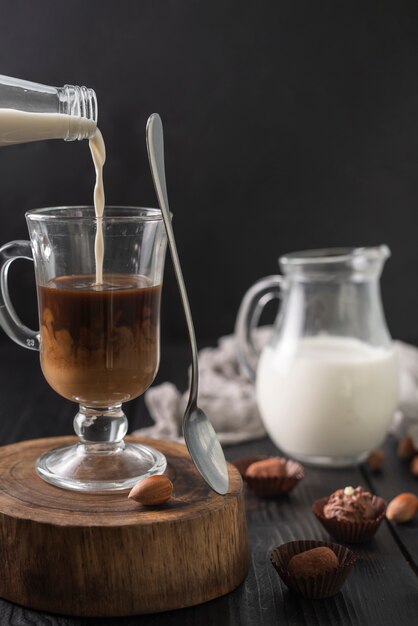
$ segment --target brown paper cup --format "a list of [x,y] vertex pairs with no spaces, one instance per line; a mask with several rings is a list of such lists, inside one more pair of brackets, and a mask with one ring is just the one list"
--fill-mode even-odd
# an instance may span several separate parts
[[367,520],[360,522],[351,522],[327,518],[323,514],[323,509],[329,498],[323,498],[315,501],[312,506],[312,511],[317,518],[331,535],[338,540],[350,543],[360,543],[369,541],[373,538],[385,516],[386,506],[386,501],[379,497],[374,496],[374,504],[376,513],[376,517],[371,520]]
[[244,474],[244,479],[248,487],[256,496],[269,498],[289,493],[299,482],[304,476],[304,469],[300,464],[292,460],[286,460],[285,469],[285,475],[280,477],[251,477]]
[[[338,593],[348,576],[356,560],[355,554],[349,548],[337,544],[311,540],[302,540],[286,543],[274,549],[271,554],[271,560],[272,564],[281,578],[288,588],[308,599],[317,599],[330,597]],[[290,575],[288,571],[288,564],[293,556],[300,553],[318,547],[327,547],[334,551],[339,561],[339,566],[316,576],[298,576]]]

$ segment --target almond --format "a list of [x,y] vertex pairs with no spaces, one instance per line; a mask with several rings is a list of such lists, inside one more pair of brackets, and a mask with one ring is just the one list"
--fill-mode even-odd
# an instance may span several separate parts
[[399,442],[397,449],[397,453],[400,458],[407,460],[414,455],[416,451],[413,442],[412,438],[409,436],[404,436]]
[[410,464],[410,470],[413,475],[417,477],[418,477],[418,455],[415,455]]
[[367,463],[371,471],[381,471],[382,467],[383,467],[385,455],[383,450],[377,449],[371,452],[367,460]]
[[173,490],[173,483],[164,475],[154,475],[139,481],[132,489],[129,494],[128,497],[146,506],[160,505],[168,501],[171,497]]
[[390,520],[399,523],[403,523],[411,520],[415,515],[418,509],[418,499],[416,495],[411,493],[402,493],[393,499],[389,504],[386,511],[386,517]]

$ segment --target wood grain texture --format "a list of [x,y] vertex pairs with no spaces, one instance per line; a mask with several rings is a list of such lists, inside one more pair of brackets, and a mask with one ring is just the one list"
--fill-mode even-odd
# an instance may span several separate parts
[[127,498],[127,493],[103,494],[80,494],[56,488],[46,483],[37,476],[34,467],[35,460],[45,450],[75,442],[73,437],[33,440],[0,448],[0,561],[3,565],[3,574],[0,578],[0,596],[31,608],[70,615],[93,616],[118,616],[157,612],[198,604],[225,594],[238,586],[246,575],[248,567],[247,538],[241,477],[235,469],[229,466],[230,486],[228,494],[224,498],[208,489],[192,464],[185,446],[176,443],[134,438],[129,439],[154,446],[166,455],[168,463],[167,473],[174,485],[173,499],[159,507],[145,507]]
[[[305,467],[305,480],[287,497],[271,500],[259,499],[246,490],[246,504],[251,554],[251,568],[245,583],[233,595],[238,596],[236,620],[229,623],[256,625],[290,624],[312,626],[334,625],[365,626],[377,624],[387,626],[398,624],[404,626],[416,624],[418,612],[418,579],[404,557],[392,535],[386,522],[382,524],[373,541],[368,544],[350,547],[357,553],[358,561],[340,593],[329,599],[313,601],[306,600],[290,592],[281,582],[273,568],[268,566],[267,561],[272,548],[285,542],[301,539],[333,540],[311,513],[312,501],[346,485],[365,485],[365,479],[359,468],[335,469],[328,470],[310,467]],[[230,448],[228,460],[253,454],[278,454],[277,449],[268,439]],[[250,591],[258,597],[256,602]]]
[[[405,461],[399,458],[396,453],[397,441],[394,436],[389,436],[384,446],[385,456],[385,461],[382,470],[378,472],[371,471],[366,464],[361,468],[367,484],[371,485],[374,491],[388,502],[401,493],[406,492],[415,493],[418,497],[418,478],[412,475],[409,469],[409,465],[410,461]],[[392,531],[402,547],[405,555],[418,573],[418,515],[408,523],[403,524],[389,523]]]

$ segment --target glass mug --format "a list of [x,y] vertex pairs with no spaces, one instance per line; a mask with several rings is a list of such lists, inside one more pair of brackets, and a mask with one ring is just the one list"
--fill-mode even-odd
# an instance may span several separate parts
[[[384,440],[397,405],[398,391],[397,369],[392,344],[385,320],[381,303],[379,281],[384,262],[391,254],[386,246],[370,248],[339,248],[298,252],[282,256],[279,261],[283,275],[263,278],[250,288],[243,300],[238,313],[236,328],[238,357],[241,365],[251,379],[255,380],[257,402],[266,430],[276,445],[289,456],[311,464],[337,467],[359,463]],[[270,339],[259,358],[251,335],[265,304],[273,298],[281,298],[281,307]]]
[[[0,248],[1,293],[0,308],[0,325],[13,340],[24,347],[40,351],[41,368],[48,383],[60,395],[79,404],[79,410],[74,419],[74,428],[80,443],[46,452],[37,461],[36,468],[39,475],[47,481],[60,487],[81,491],[110,491],[130,488],[142,477],[164,472],[167,462],[161,453],[149,447],[122,441],[127,429],[127,419],[121,408],[122,403],[141,395],[153,381],[159,365],[160,298],[166,247],[166,235],[160,211],[156,209],[125,207],[106,207],[103,222],[105,252],[103,284],[95,285],[95,238],[97,221],[92,207],[60,207],[33,210],[25,214],[31,241],[12,241]],[[7,276],[10,263],[17,258],[33,259],[37,289],[40,331],[33,331],[23,325],[15,313],[8,293]]]

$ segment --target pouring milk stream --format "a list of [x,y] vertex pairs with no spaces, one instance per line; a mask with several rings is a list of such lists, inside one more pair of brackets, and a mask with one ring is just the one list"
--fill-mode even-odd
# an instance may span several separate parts
[[103,181],[103,168],[106,156],[105,145],[101,132],[98,128],[89,142],[90,148],[96,175],[96,181],[94,191],[94,201],[95,213],[97,220],[96,226],[95,247],[95,258],[96,286],[103,284],[103,268],[104,250],[103,227],[103,218],[105,199]]
[[106,157],[105,144],[101,133],[97,126],[97,104],[94,92],[87,88],[67,85],[62,88],[51,87],[0,75],[0,147],[17,144],[50,139],[60,139],[71,140],[88,138],[96,175],[96,181],[94,191],[94,204],[97,221],[95,243],[95,286],[103,285],[103,269],[104,247],[102,224],[105,200],[103,182],[103,167]]

